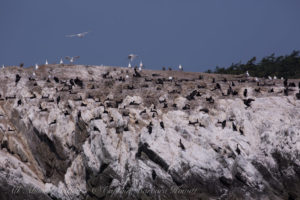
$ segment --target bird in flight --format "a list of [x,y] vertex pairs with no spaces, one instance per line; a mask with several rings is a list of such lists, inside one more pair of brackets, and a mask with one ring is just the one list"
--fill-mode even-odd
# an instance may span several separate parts
[[139,56],[134,54],[129,54],[128,57],[129,60],[132,61],[137,57]]
[[86,36],[89,32],[83,32],[81,33],[69,35],[66,35],[66,37],[75,37],[82,38]]
[[65,58],[67,61],[68,59],[70,63],[73,63],[75,59],[77,59],[81,56],[76,56],[72,57],[66,56]]

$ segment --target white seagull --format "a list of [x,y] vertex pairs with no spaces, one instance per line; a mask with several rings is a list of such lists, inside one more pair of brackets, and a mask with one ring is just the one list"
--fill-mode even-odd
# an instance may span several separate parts
[[281,76],[281,80],[284,80],[283,76],[282,78]]
[[182,72],[183,68],[182,65],[179,65],[179,70],[181,70]]
[[169,80],[172,80],[174,78],[171,76],[169,76]]
[[129,61],[128,68],[131,68],[131,63]]
[[36,63],[35,66],[35,70],[38,70],[39,67]]
[[3,70],[5,67],[3,64],[2,66]]
[[60,62],[60,64],[63,64],[63,61],[61,57]]
[[48,62],[46,58],[45,66],[46,65],[48,65]]
[[250,76],[247,70],[246,72],[246,76],[249,77]]
[[143,65],[142,60],[139,65],[141,69],[142,67],[143,69]]
[[258,82],[259,82],[259,80],[256,76],[255,78],[255,81]]
[[268,79],[271,80],[272,80],[272,77],[268,76]]
[[86,36],[89,32],[83,32],[81,33],[69,35],[66,35],[66,37],[75,37],[82,38]]
[[73,63],[75,59],[77,59],[81,56],[76,56],[72,57],[66,56],[65,59],[69,60],[70,63]]
[[124,77],[127,79],[130,77],[127,75]]
[[32,75],[35,77],[36,75],[34,71]]
[[129,54],[128,57],[129,60],[132,61],[137,57],[139,56],[134,54]]
[[275,76],[272,78],[275,80],[278,78]]

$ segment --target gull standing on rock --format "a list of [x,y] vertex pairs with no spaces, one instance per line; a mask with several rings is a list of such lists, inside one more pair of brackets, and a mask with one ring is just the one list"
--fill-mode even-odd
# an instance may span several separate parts
[[275,76],[272,78],[275,80],[278,78]]
[[272,80],[272,77],[268,76],[268,79],[271,80]]
[[246,76],[249,77],[250,76],[248,71],[246,71]]
[[63,64],[63,61],[61,57],[60,62],[60,64]]
[[171,76],[169,76],[169,80],[172,81],[173,79],[173,77]]
[[129,61],[128,68],[131,68],[131,63]]
[[35,70],[38,70],[39,67],[38,64],[35,64]]
[[75,59],[77,59],[81,56],[76,56],[72,57],[66,56],[65,59],[69,60],[70,63],[73,63]]
[[2,68],[3,70],[5,67],[3,63]]
[[46,58],[45,66],[46,65],[48,65],[48,62]]
[[141,71],[143,67],[143,65],[142,60],[139,65],[139,71]]
[[86,36],[84,35],[86,35],[90,32],[83,32],[81,33],[69,35],[66,35],[66,37],[75,37],[82,38]]
[[255,78],[255,81],[258,82],[259,82],[259,80],[256,76]]
[[182,65],[179,65],[179,70],[182,71],[183,71],[183,69]]

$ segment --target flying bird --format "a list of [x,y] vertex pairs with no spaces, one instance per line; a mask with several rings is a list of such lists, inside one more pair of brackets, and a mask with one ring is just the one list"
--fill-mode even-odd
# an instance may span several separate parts
[[86,36],[89,32],[83,32],[81,33],[69,35],[66,35],[66,37],[75,37],[82,38]]
[[134,54],[129,54],[128,57],[129,60],[132,61],[137,57],[139,56]]
[[77,59],[81,56],[76,56],[72,57],[66,56],[65,58],[67,61],[68,59],[70,63],[73,63],[75,59]]

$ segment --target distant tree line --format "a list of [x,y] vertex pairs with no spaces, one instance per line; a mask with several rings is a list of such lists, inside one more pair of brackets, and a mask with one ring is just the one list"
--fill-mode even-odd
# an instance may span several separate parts
[[283,77],[286,78],[300,78],[300,60],[299,51],[293,51],[290,55],[274,57],[274,53],[269,56],[262,58],[260,62],[256,63],[256,57],[251,58],[248,62],[244,64],[240,63],[232,64],[229,68],[220,67],[216,67],[215,70],[207,70],[206,73],[230,74],[236,74],[234,75],[242,74],[249,72],[250,76],[257,77],[265,77],[272,76],[270,77],[276,76],[279,78]]

